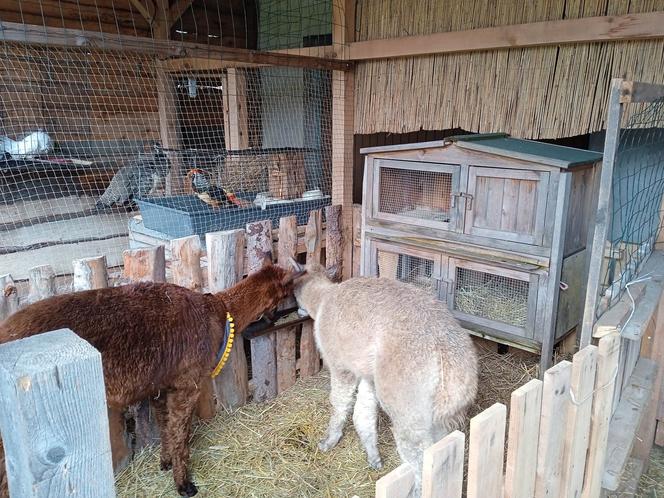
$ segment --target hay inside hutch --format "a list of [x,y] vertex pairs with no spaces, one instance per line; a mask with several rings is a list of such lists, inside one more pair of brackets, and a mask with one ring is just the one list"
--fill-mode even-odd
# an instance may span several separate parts
[[460,135],[443,141],[361,149],[365,159],[361,270],[364,275],[394,278],[427,288],[444,300],[462,323],[477,335],[542,354],[543,372],[549,364],[554,344],[575,328],[581,319],[586,269],[586,246],[593,210],[600,153],[513,138],[505,134]]

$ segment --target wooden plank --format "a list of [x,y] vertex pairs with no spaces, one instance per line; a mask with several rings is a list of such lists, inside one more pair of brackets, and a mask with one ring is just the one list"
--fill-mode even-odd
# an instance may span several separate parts
[[[500,229],[503,205],[504,179],[490,177],[486,177],[487,185],[486,217],[486,223],[485,228]],[[531,216],[534,214],[533,211],[529,211]]]
[[88,45],[107,50],[124,50],[133,52],[162,55],[166,57],[178,57],[185,53],[189,57],[212,58],[238,62],[341,71],[350,71],[352,67],[351,62],[292,54],[272,53],[246,49],[199,44],[187,42],[97,32],[32,25],[25,25],[21,23],[2,21],[0,25],[0,41],[56,46],[70,46],[77,47]]
[[506,413],[505,404],[496,403],[471,419],[470,424],[470,440],[468,464],[467,498],[501,498],[503,493],[503,466],[505,431]]
[[162,147],[167,150],[167,155],[171,164],[171,168],[166,180],[166,192],[173,195],[183,192],[183,181],[184,175],[183,166],[178,153],[168,152],[168,149],[179,151],[181,148],[181,137],[179,132],[177,96],[175,86],[173,79],[163,68],[161,63],[157,63],[156,72],[156,85],[158,96],[159,134]]
[[[264,402],[277,396],[276,342],[274,333],[269,333],[251,340],[251,351],[252,383],[255,387],[254,394],[254,402]],[[246,230],[248,269],[250,273],[260,270],[264,263],[272,260],[271,222],[268,220],[248,223]]]
[[14,280],[10,274],[3,275],[0,275],[0,323],[9,316],[18,310],[19,299],[18,298],[18,292]]
[[389,473],[385,475],[376,481],[376,498],[408,498],[414,485],[414,475],[410,466],[404,463]]
[[173,283],[194,290],[200,290],[203,285],[203,277],[200,262],[202,252],[200,238],[197,234],[192,236],[170,240],[171,256],[170,267],[172,274]]
[[326,236],[326,268],[336,270],[333,276],[333,280],[337,281],[341,280],[343,274],[344,260],[344,228],[342,218],[342,207],[339,205],[333,205],[325,208],[326,221],[327,225]]
[[[302,325],[300,345],[300,377],[303,378],[316,374],[320,369],[320,356],[315,342],[314,333],[314,324],[310,320]],[[316,262],[320,264],[321,256],[321,248],[323,240],[322,231],[322,212],[318,210],[310,212],[308,223],[305,230],[306,263]]]
[[617,409],[613,415],[610,423],[606,454],[607,455],[602,479],[602,488],[607,490],[614,491],[618,489],[623,474],[637,436],[637,430],[642,421],[653,394],[653,387],[657,372],[657,365],[652,360],[641,358],[631,377],[629,384],[623,392]]
[[565,436],[565,452],[563,470],[563,482],[562,497],[575,498],[581,495],[588,447],[589,443],[593,393],[597,366],[597,347],[590,344],[573,356],[570,395],[571,400],[567,417],[568,421]]
[[[354,71],[342,72],[338,71],[332,73],[332,204],[342,206],[343,226],[343,241],[342,260],[346,262],[340,270],[339,277],[344,279],[349,278],[352,270],[352,214],[353,192],[354,118]],[[345,0],[332,3],[332,44],[343,60],[348,57],[347,45],[354,40],[355,32],[355,8],[356,2],[352,0]]]
[[459,431],[455,431],[424,451],[423,459],[422,498],[461,498],[463,489],[463,477],[465,434]]
[[[277,384],[278,392],[280,393],[292,386],[296,380],[296,327],[289,327],[276,331],[276,354]],[[296,258],[297,236],[297,216],[281,217],[279,224],[278,259],[278,264],[284,268],[290,267],[289,258]],[[290,307],[295,302],[284,302],[281,307]]]
[[0,345],[0,418],[10,495],[17,497],[71,496],[74,489],[76,495],[85,498],[110,498],[115,496],[115,492],[101,354],[70,330],[59,330]]
[[589,446],[583,490],[581,496],[585,498],[595,498],[600,495],[601,483],[605,461],[612,399],[620,349],[620,336],[616,334],[610,334],[599,340],[597,372],[594,389]]
[[241,150],[249,148],[249,128],[247,98],[247,84],[245,71],[241,69],[228,68],[224,76],[224,90],[223,94],[224,112],[224,129],[226,150]]
[[411,57],[421,55],[491,50],[520,47],[530,47],[591,42],[664,38],[664,11],[616,16],[603,16],[539,22],[414,36],[374,40],[351,43],[349,49],[351,61],[400,57]]
[[123,252],[124,267],[123,276],[133,282],[165,282],[165,247],[160,245],[154,247],[135,249],[130,249]]
[[[622,85],[622,79],[612,79],[609,103],[609,112],[606,131],[602,165],[600,173],[599,187],[596,212],[592,239],[589,243],[590,249],[588,280],[584,309],[584,313],[580,338],[580,347],[582,348],[590,344],[593,332],[593,326],[596,320],[596,313],[599,297],[601,271],[604,247],[611,215],[610,206],[613,172],[619,141],[623,108],[619,101]],[[592,490],[597,490],[595,485]]]
[[562,486],[564,451],[564,440],[563,435],[566,427],[570,384],[572,365],[569,361],[562,361],[545,372],[543,384],[542,405],[538,449],[537,473],[535,491],[535,497],[555,497],[560,495]]
[[169,12],[169,16],[170,26],[174,25],[191,6],[194,0],[176,0],[173,5],[170,6]]
[[55,284],[55,273],[53,269],[50,265],[42,265],[31,268],[30,272],[29,281],[30,282],[28,301],[32,303],[55,295],[56,291]]
[[78,291],[104,288],[108,287],[108,283],[107,264],[105,256],[98,256],[94,257],[78,259],[73,261],[73,290]]
[[534,496],[537,465],[537,456],[542,398],[542,381],[535,379],[514,391],[511,396],[506,469],[505,480],[505,498],[529,498]]
[[353,216],[352,245],[353,249],[352,258],[352,267],[351,276],[354,277],[360,276],[361,247],[362,231],[362,206],[359,204],[353,204],[352,208],[353,212]]
[[[242,279],[244,262],[245,237],[244,230],[239,229],[230,231],[206,233],[206,245],[208,257],[208,285],[209,291],[214,293],[222,291],[234,285]],[[248,370],[244,342],[238,339],[234,341],[228,362],[219,375],[213,381],[215,395],[218,402],[217,409],[234,410],[246,404],[248,397]]]
[[656,311],[662,296],[662,278],[655,277],[651,280],[646,282],[644,292],[641,300],[635,308],[633,313],[627,322],[621,327],[620,332],[623,338],[635,341],[640,340],[645,332],[650,321],[654,319]]
[[504,180],[504,184],[503,201],[501,213],[501,220],[499,228],[506,231],[516,231],[516,227],[518,212],[518,200],[520,183],[517,179],[509,178]]
[[655,437],[655,444],[661,447],[664,447],[664,420],[660,419],[657,422],[656,432]]
[[653,102],[658,100],[664,98],[664,85],[658,84],[644,83],[632,81],[623,81],[620,102],[623,103],[640,103]]

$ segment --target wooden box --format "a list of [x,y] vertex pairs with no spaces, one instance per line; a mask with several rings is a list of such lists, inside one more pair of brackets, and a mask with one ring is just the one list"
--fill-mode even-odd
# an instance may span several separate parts
[[364,275],[376,275],[411,282],[436,294],[473,333],[528,350],[542,353],[543,364],[548,366],[554,343],[580,323],[585,292],[586,244],[593,217],[600,153],[512,138],[501,133],[452,137],[444,141],[362,149],[365,158],[361,270]]

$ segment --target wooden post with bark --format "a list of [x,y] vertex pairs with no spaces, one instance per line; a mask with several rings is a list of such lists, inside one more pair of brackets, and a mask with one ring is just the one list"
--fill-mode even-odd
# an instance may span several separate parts
[[2,432],[9,492],[12,497],[33,498],[48,496],[70,496],[74,494],[82,498],[110,498],[115,496],[114,482],[101,355],[95,348],[69,330],[59,330],[0,345],[0,428]]
[[106,256],[97,256],[94,257],[78,259],[73,261],[73,291],[79,291],[104,288],[108,287],[108,278]]
[[[208,283],[209,291],[213,293],[222,291],[234,285],[242,279],[244,264],[244,229],[233,230],[206,234],[206,244],[208,259]],[[228,362],[212,383],[218,410],[234,410],[244,405],[248,397],[248,369],[243,338],[239,336],[235,338]]]
[[[279,394],[290,387],[296,382],[296,331],[297,327],[289,327],[276,331],[276,349],[277,383]],[[280,218],[278,248],[278,264],[286,269],[289,265],[289,258],[295,258],[297,251],[297,216],[290,216]],[[281,307],[286,308],[291,306],[296,302],[292,299],[284,303]]]
[[123,251],[124,272],[124,276],[132,282],[166,282],[165,269],[165,248],[161,245],[153,247],[142,248],[127,250]]
[[[316,374],[320,369],[320,357],[315,343],[313,325],[313,321],[308,321],[302,324],[302,328],[300,344],[300,356],[299,365],[300,377],[303,378]],[[322,236],[322,214],[320,210],[315,210],[310,213],[308,223],[305,230],[306,263],[314,262],[320,263],[321,258]]]
[[342,213],[342,209],[340,205],[327,206],[325,210],[327,227],[326,230],[326,269],[337,268],[333,276],[333,280],[340,281],[344,273],[344,243]]
[[[254,401],[262,402],[276,397],[277,392],[276,348],[275,333],[270,333],[255,338],[251,340],[252,383],[254,387]],[[270,220],[249,223],[247,227],[247,259],[248,273],[252,273],[261,269],[266,262],[272,261],[272,230]]]
[[56,292],[55,283],[55,273],[51,265],[42,265],[34,267],[29,270],[29,279],[30,285],[28,301],[31,303],[50,297],[54,296]]
[[10,274],[6,274],[4,275],[0,275],[0,322],[18,310],[18,292],[14,280]]
[[171,240],[171,267],[173,283],[192,290],[201,290],[203,283],[202,272],[200,262],[202,251],[199,235],[193,235],[186,237]]

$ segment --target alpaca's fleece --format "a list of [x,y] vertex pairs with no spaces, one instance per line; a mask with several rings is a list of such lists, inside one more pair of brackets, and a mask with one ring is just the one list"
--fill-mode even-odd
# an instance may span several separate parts
[[[394,280],[377,278],[354,278],[338,284],[332,283],[318,265],[308,267],[308,274],[296,282],[295,295],[299,304],[315,321],[315,337],[324,362],[330,369],[332,380],[331,402],[334,408],[327,437],[321,444],[321,449],[330,449],[339,440],[345,419],[350,411],[355,390],[359,384],[353,419],[372,466],[380,467],[380,459],[376,446],[376,402],[390,416],[401,459],[415,467],[416,477],[421,475],[422,451],[461,423],[477,392],[477,356],[470,337],[453,316],[444,303],[431,294],[414,286]],[[418,495],[420,483],[418,478],[413,495]]]

